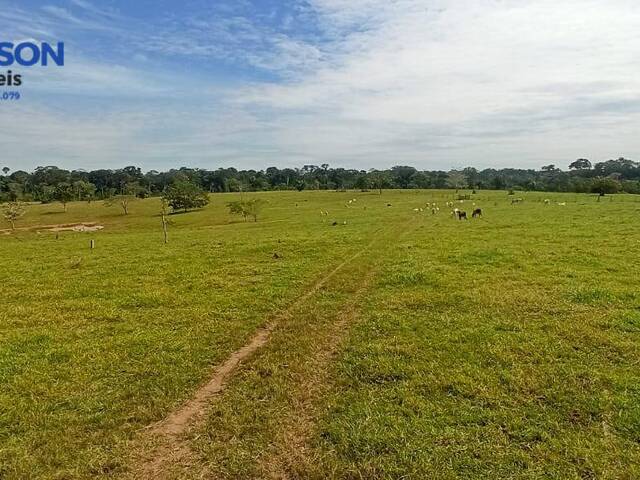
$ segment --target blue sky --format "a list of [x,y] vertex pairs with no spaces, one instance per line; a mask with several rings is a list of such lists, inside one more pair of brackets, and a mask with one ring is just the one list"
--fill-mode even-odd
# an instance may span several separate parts
[[146,169],[164,169],[183,166],[259,168],[328,163],[335,166],[366,168],[408,164],[427,169],[449,169],[472,165],[480,167],[538,167],[549,162],[565,166],[579,156],[597,161],[622,155],[638,160],[640,148],[640,7],[636,0],[291,0],[287,1],[47,0],[0,0],[0,41],[65,41],[67,62],[64,68],[13,68],[25,77],[20,102],[0,102],[2,156],[0,162],[15,170],[53,164],[68,168],[114,168],[134,164]]

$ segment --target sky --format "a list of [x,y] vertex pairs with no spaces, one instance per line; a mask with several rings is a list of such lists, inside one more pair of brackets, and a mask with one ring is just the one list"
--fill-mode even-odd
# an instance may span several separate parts
[[212,169],[233,166],[237,168],[298,167],[311,163],[362,169],[412,165],[420,169],[495,168],[536,168],[551,163],[564,167],[579,157],[599,161],[624,156],[638,161],[640,145],[640,1],[631,0],[185,0],[0,0],[0,41],[65,42],[65,67],[11,67],[24,78],[21,88],[0,87],[0,91],[20,90],[21,100],[0,102],[0,163],[17,171],[51,164],[70,169],[120,168],[129,165],[158,170],[187,166]]

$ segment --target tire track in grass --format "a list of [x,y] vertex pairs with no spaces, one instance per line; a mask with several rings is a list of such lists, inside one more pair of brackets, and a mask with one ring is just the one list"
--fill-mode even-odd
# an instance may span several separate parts
[[345,267],[364,253],[363,249],[350,258],[344,261],[328,274],[315,283],[309,290],[300,297],[271,323],[265,327],[258,329],[249,342],[231,354],[225,362],[216,368],[208,383],[196,391],[195,395],[180,408],[172,413],[152,430],[158,435],[178,435],[184,432],[189,423],[203,414],[210,399],[223,390],[226,384],[226,379],[233,373],[240,363],[269,341],[270,335],[278,323],[284,318],[290,316],[293,310],[313,295],[328,281]]
[[[251,445],[256,448],[251,455],[260,473],[250,472],[227,475],[221,465],[208,459],[194,442],[201,436],[208,436],[206,428],[189,430],[186,435],[195,455],[190,458],[175,459],[164,473],[170,479],[223,478],[289,478],[287,473],[294,470],[296,464],[309,468],[307,451],[308,433],[312,431],[316,416],[316,401],[324,396],[331,365],[342,345],[350,325],[356,321],[360,312],[360,303],[379,270],[376,261],[378,257],[374,255],[366,261],[352,263],[348,273],[343,273],[335,286],[332,281],[329,292],[348,296],[334,305],[325,322],[316,310],[323,307],[312,302],[320,301],[320,295],[304,306],[304,311],[298,310],[290,318],[283,318],[274,330],[270,341],[261,352],[245,364],[242,371],[251,377],[251,372],[269,368],[276,357],[276,364],[284,364],[290,377],[285,388],[291,403],[281,403],[283,398],[269,397],[267,409],[276,405],[278,428],[271,433],[272,442]],[[237,405],[242,409],[255,409],[260,419],[269,419],[270,412],[261,410],[266,404],[253,404],[250,399],[247,404]],[[251,385],[242,385],[243,379],[239,384],[234,384],[231,391],[237,387],[253,389]],[[218,412],[212,404],[208,413],[217,418]],[[228,405],[235,405],[233,398],[222,397]],[[309,348],[308,354],[301,354],[298,350],[302,344],[302,349]],[[303,365],[300,369],[288,369],[292,364]],[[274,379],[277,383],[287,377],[278,375]],[[262,424],[255,424],[253,428],[262,429]],[[293,337],[298,345],[289,345]],[[260,401],[267,400],[263,396]]]
[[162,478],[168,465],[179,463],[190,463],[192,455],[188,445],[183,436],[188,430],[197,426],[203,419],[212,401],[223,392],[228,382],[243,361],[247,359],[269,342],[272,333],[279,323],[292,315],[293,311],[319,291],[328,281],[368,250],[379,239],[376,232],[373,240],[364,248],[342,262],[336,267],[317,281],[304,293],[300,296],[282,313],[278,315],[265,326],[257,330],[248,343],[234,352],[221,364],[215,367],[207,383],[200,387],[191,398],[179,408],[171,413],[163,420],[149,427],[144,436],[142,451],[151,452],[141,455],[133,472],[133,478],[153,479]]
[[[316,343],[311,360],[310,377],[292,394],[296,397],[295,407],[282,421],[282,426],[273,443],[278,447],[258,460],[261,478],[288,479],[305,478],[309,475],[315,478],[324,478],[327,472],[317,472],[317,462],[309,446],[319,414],[319,401],[330,389],[331,366],[342,348],[348,335],[350,327],[358,321],[362,312],[361,303],[379,272],[381,266],[380,262],[375,262],[373,268],[369,269],[363,279],[344,306],[336,314],[336,320],[331,325],[323,341]],[[412,228],[405,228],[396,240],[397,243],[420,227],[415,224]]]
[[[332,283],[328,294],[340,295],[344,298],[332,306],[312,303],[321,300],[315,296],[307,311],[297,311],[295,315],[281,322],[275,330],[270,342],[260,353],[244,366],[238,383],[225,392],[224,401],[229,408],[220,405],[209,410],[214,420],[206,428],[188,432],[195,457],[187,462],[175,463],[170,478],[278,478],[324,478],[324,472],[317,471],[318,458],[310,443],[314,435],[322,403],[332,384],[331,376],[334,363],[348,336],[352,325],[358,322],[362,311],[362,302],[378,275],[389,245],[395,245],[416,228],[403,228],[393,243],[384,241],[384,248],[369,249],[367,259],[353,263],[348,272]],[[327,313],[327,306],[332,312],[328,315],[313,312],[319,309]],[[251,417],[257,422],[250,427],[246,422],[252,422]]]
[[343,307],[336,313],[337,319],[330,327],[322,342],[316,342],[311,361],[310,376],[294,393],[296,398],[295,407],[283,420],[281,429],[274,441],[278,448],[258,460],[259,469],[268,478],[286,479],[299,477],[298,471],[313,471],[314,460],[311,456],[308,446],[316,421],[318,399],[323,397],[327,392],[331,366],[343,345],[350,327],[357,321],[361,313],[360,302],[369,289],[378,272],[377,266],[368,271],[362,282]]

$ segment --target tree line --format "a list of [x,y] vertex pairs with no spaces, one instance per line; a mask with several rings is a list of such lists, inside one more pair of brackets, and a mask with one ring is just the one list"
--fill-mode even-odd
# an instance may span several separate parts
[[640,193],[640,163],[623,158],[593,164],[587,159],[577,159],[564,170],[553,165],[547,165],[538,170],[509,168],[478,170],[472,167],[448,171],[427,171],[408,166],[395,166],[386,170],[363,170],[332,168],[328,165],[306,165],[301,168],[283,168],[271,167],[264,170],[238,170],[234,168],[220,168],[216,170],[182,168],[161,172],[153,170],[144,173],[139,167],[129,166],[121,169],[81,170],[66,170],[53,166],[38,167],[32,172],[3,168],[0,178],[0,202],[21,201],[58,202],[105,200],[115,197],[133,197],[160,196],[178,185],[185,189],[188,183],[200,190],[209,193],[276,190],[411,189],[478,189],[544,191],[589,193]]

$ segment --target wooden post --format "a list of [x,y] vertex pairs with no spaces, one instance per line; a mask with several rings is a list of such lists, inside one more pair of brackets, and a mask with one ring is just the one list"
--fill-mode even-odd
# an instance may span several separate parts
[[162,225],[164,240],[164,244],[168,244],[168,231],[167,227],[168,225],[168,221],[166,217],[167,215],[168,209],[168,205],[165,198],[161,198],[161,217]]
[[90,248],[92,251],[95,247],[95,240],[91,239],[93,240],[90,240]]
[[168,238],[167,223],[164,211],[162,214],[162,222],[164,239],[164,243],[167,244],[168,242]]

